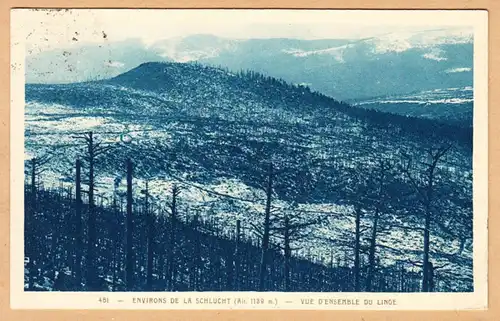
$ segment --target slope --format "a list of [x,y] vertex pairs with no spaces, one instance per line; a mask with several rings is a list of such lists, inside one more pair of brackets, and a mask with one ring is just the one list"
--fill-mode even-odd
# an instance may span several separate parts
[[[91,130],[115,148],[98,162],[99,193],[106,197],[123,192],[124,161],[131,156],[135,164],[138,190],[148,179],[153,201],[162,204],[173,183],[183,185],[181,200],[185,211],[212,217],[228,230],[233,230],[235,217],[247,226],[258,224],[245,232],[258,235],[265,202],[264,188],[268,165],[271,161],[277,169],[273,192],[273,215],[278,219],[287,213],[299,213],[302,220],[314,219],[317,223],[306,230],[306,237],[294,241],[294,255],[305,257],[312,255],[325,263],[333,257],[348,260],[353,257],[354,208],[362,203],[362,247],[366,253],[376,205],[373,201],[379,162],[390,164],[391,168],[384,183],[384,206],[377,244],[378,265],[406,264],[408,269],[417,270],[422,253],[422,208],[402,169],[411,157],[411,170],[420,182],[424,182],[426,155],[430,148],[450,143],[452,147],[439,167],[436,180],[435,222],[432,233],[432,258],[441,271],[447,290],[470,290],[472,285],[472,191],[472,155],[469,132],[434,122],[357,109],[310,90],[253,72],[234,74],[226,70],[194,64],[166,63],[147,63],[109,80],[63,85],[26,85],[27,110],[26,146],[28,158],[47,153],[52,155],[51,171],[42,178],[48,185],[65,181],[71,184],[75,159],[85,153],[84,147],[73,137],[74,133]],[[116,140],[121,135],[130,136],[131,142],[126,144]],[[273,235],[272,242],[281,243],[280,235]]]

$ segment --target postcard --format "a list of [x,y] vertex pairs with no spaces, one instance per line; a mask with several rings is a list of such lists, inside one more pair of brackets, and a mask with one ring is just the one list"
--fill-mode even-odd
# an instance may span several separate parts
[[307,310],[466,310],[487,308],[488,226],[488,85],[487,10],[405,10],[55,9],[12,9],[11,15],[11,307],[15,309],[260,309]]

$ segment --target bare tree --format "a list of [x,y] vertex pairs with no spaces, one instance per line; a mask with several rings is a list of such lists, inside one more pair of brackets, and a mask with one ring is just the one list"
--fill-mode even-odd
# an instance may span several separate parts
[[361,245],[360,247],[361,229],[361,217],[362,209],[359,203],[355,208],[355,234],[354,257],[354,266],[355,288],[355,292],[360,292],[360,253]]
[[361,288],[361,265],[360,261],[361,249],[361,235],[363,231],[361,227],[361,222],[363,213],[367,206],[366,198],[369,191],[369,182],[367,175],[366,168],[360,166],[360,167],[351,171],[350,185],[347,189],[349,193],[351,193],[351,202],[354,206],[354,220],[355,224],[354,241],[354,287],[356,292],[359,292]]
[[88,197],[89,201],[88,208],[88,231],[86,268],[87,274],[87,285],[90,290],[97,290],[96,259],[95,255],[96,241],[96,224],[95,201],[94,195],[95,189],[95,166],[98,158],[110,150],[113,147],[109,145],[103,145],[102,141],[97,141],[92,131],[81,135],[74,136],[74,138],[80,139],[84,141],[86,148],[86,153],[83,159],[87,162],[89,167],[88,184]]
[[153,263],[154,241],[154,212],[150,211],[149,204],[149,192],[148,181],[146,181],[146,185],[143,191],[145,200],[144,201],[145,205],[145,209],[144,209],[147,220],[147,227],[148,231],[147,236],[147,245],[148,243],[147,252],[147,287],[149,290],[153,290],[153,282],[152,278],[153,272]]
[[293,247],[292,244],[304,239],[310,235],[309,227],[310,227],[321,222],[321,217],[318,216],[314,217],[309,217],[302,211],[292,208],[293,209],[283,211],[283,216],[275,219],[276,223],[273,224],[272,230],[279,232],[276,236],[279,238],[283,239],[283,245],[280,246],[284,253],[284,285],[285,291],[291,291],[290,272],[290,263],[293,250],[298,250],[302,247]]
[[31,158],[30,162],[31,186],[32,208],[32,215],[35,215],[37,210],[37,192],[39,184],[38,185],[39,177],[48,169],[44,166],[50,161],[50,156],[42,156],[38,157]]
[[25,254],[28,258],[29,282],[28,287],[31,291],[34,287],[34,278],[37,273],[36,264],[36,258],[40,252],[39,243],[36,237],[36,231],[37,227],[35,221],[38,209],[37,198],[39,177],[48,169],[44,166],[51,160],[49,156],[33,157],[29,162],[30,167],[31,185],[31,211],[25,211],[25,230],[33,237],[26,238],[27,241],[25,247]]
[[83,254],[83,239],[82,212],[82,200],[81,177],[81,163],[80,159],[76,159],[76,177],[75,181],[76,185],[76,190],[75,219],[76,220],[75,225],[76,231],[75,236],[76,240],[75,253],[75,275],[78,286],[80,286],[82,279],[81,263]]
[[268,255],[270,235],[270,224],[271,204],[272,200],[273,178],[273,167],[272,163],[269,164],[268,179],[266,193],[266,197],[265,216],[264,221],[263,232],[261,258],[260,265],[259,288],[260,291],[264,291],[267,271],[268,259]]
[[437,164],[450,149],[451,145],[448,144],[434,148],[427,149],[427,161],[420,162],[425,168],[423,175],[418,176],[411,172],[412,164],[412,160],[409,156],[407,163],[401,168],[413,188],[417,194],[419,200],[423,208],[424,214],[424,229],[423,260],[423,269],[422,292],[429,292],[431,286],[432,280],[430,280],[430,263],[429,259],[430,247],[430,233],[433,216],[432,216],[434,201],[435,180]]
[[132,210],[133,202],[133,190],[132,192],[133,184],[132,180],[133,178],[133,164],[129,158],[127,161],[127,195],[126,214],[127,218],[126,222],[126,277],[127,289],[132,290],[134,286],[134,269],[133,236],[133,214]]
[[169,287],[170,291],[174,291],[176,287],[176,269],[175,265],[177,261],[176,258],[176,250],[177,244],[176,239],[177,219],[178,221],[177,208],[177,199],[181,191],[177,185],[173,185],[171,192],[171,203],[169,204],[171,216],[170,214],[170,243],[167,249],[168,271],[168,275]]
[[369,250],[368,259],[368,272],[366,282],[366,291],[371,291],[372,287],[372,283],[376,266],[375,254],[376,250],[380,215],[384,205],[384,197],[383,197],[385,193],[384,186],[388,171],[393,167],[387,162],[380,160],[378,168],[378,174],[376,179],[378,187],[376,193],[374,201],[375,208],[374,211],[372,225],[372,233],[371,233]]
[[350,169],[347,172],[349,176],[346,181],[348,185],[344,188],[349,203],[353,205],[354,228],[354,243],[352,246],[354,254],[354,290],[358,293],[361,289],[361,256],[366,247],[362,243],[362,234],[368,230],[368,226],[362,222],[366,220],[366,215],[370,213],[373,208],[372,231],[369,239],[368,252],[368,273],[365,285],[367,291],[371,291],[371,284],[376,263],[375,256],[376,241],[379,225],[380,212],[382,203],[381,199],[383,191],[382,186],[384,183],[385,173],[389,168],[389,163],[378,156],[373,156],[374,159],[379,158],[378,175],[376,166],[359,164],[356,168]]
[[241,248],[240,250],[241,236],[241,221],[237,219],[236,224],[236,236],[235,240],[236,244],[235,243],[234,258],[233,264],[234,266],[234,281],[233,279],[234,284],[230,285],[232,286],[234,290],[238,291],[239,290],[241,281],[240,280],[240,272],[241,268],[240,266],[241,262],[240,261],[240,256]]

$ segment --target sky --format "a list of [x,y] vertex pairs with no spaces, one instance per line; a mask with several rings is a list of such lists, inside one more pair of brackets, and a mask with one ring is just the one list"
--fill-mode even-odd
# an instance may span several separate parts
[[353,10],[348,11],[332,10],[223,10],[121,9],[74,9],[70,10],[38,9],[14,9],[12,13],[12,30],[25,35],[25,41],[28,47],[36,47],[37,51],[70,46],[85,43],[97,43],[109,41],[119,41],[137,37],[147,44],[163,39],[199,34],[212,34],[220,37],[241,39],[256,38],[334,39],[356,39],[373,37],[395,32],[409,32],[440,29],[452,29],[458,26],[463,27],[464,21],[468,21],[472,12],[444,11],[381,11]]

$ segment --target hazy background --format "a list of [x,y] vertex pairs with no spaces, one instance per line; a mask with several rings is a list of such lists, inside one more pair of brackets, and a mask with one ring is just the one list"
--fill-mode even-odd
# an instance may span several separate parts
[[358,11],[294,10],[147,10],[94,9],[90,10],[15,10],[14,14],[21,22],[16,25],[26,37],[26,83],[68,83],[110,78],[132,69],[145,62],[155,61],[178,62],[197,62],[207,65],[224,67],[233,72],[252,70],[296,84],[301,84],[340,100],[357,100],[390,95],[398,95],[436,89],[471,87],[473,77],[473,28],[467,25],[469,14],[446,11],[392,11],[386,12]]

